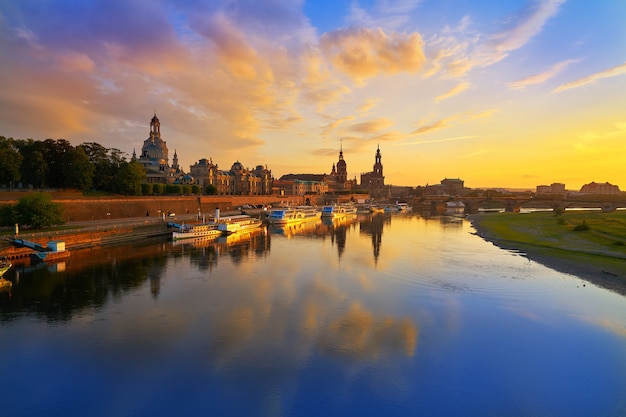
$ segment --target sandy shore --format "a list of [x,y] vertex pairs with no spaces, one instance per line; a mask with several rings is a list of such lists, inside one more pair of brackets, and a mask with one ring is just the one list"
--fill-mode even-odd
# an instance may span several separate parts
[[503,249],[519,251],[531,260],[563,273],[574,275],[596,285],[618,293],[626,296],[626,261],[618,259],[589,254],[565,249],[561,250],[548,248],[525,243],[502,239],[482,222],[483,214],[468,216],[477,235]]

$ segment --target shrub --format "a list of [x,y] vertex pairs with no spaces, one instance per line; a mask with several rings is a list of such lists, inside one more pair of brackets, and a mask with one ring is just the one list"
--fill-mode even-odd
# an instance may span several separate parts
[[584,219],[582,223],[575,226],[573,230],[576,231],[585,231],[590,230],[590,229],[589,225],[587,225],[585,220]]

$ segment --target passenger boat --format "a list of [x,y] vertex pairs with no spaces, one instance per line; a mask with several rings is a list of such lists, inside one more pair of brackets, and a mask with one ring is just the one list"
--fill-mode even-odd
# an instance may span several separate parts
[[328,205],[323,207],[322,212],[322,217],[334,219],[339,218],[345,217],[349,215],[354,215],[357,213],[357,209],[355,206],[347,204],[343,204],[339,205]]
[[213,239],[221,235],[222,235],[222,231],[218,229],[218,224],[214,222],[204,223],[196,225],[185,225],[181,226],[179,230],[172,232],[172,238],[174,241],[184,239],[201,239],[206,240]]
[[272,209],[267,220],[270,224],[279,225],[297,223],[310,220],[319,219],[322,213],[313,206],[298,206],[296,207],[287,207]]
[[1,277],[12,267],[12,263],[9,261],[5,259],[1,260],[0,261],[0,277]]
[[258,218],[254,218],[248,215],[236,215],[220,218],[217,224],[218,229],[224,234],[229,234],[248,230],[257,228],[262,225],[262,221]]
[[411,207],[406,203],[399,203],[397,201],[395,205],[387,206],[384,209],[385,212],[389,212],[402,213],[406,212],[411,211]]

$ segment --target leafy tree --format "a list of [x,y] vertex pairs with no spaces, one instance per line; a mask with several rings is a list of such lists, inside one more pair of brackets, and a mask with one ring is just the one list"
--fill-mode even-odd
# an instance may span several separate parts
[[0,227],[13,226],[17,221],[17,214],[15,210],[15,206],[10,204],[0,204]]
[[191,193],[195,195],[201,194],[200,193],[201,191],[201,187],[198,185],[192,185],[191,188]]
[[52,139],[46,139],[41,143],[42,153],[48,167],[46,183],[50,187],[55,187],[64,188],[68,187],[65,175],[64,164],[67,160],[67,155],[72,152],[74,148],[72,146],[67,140],[63,139],[54,140]]
[[63,167],[63,171],[65,179],[65,186],[81,190],[86,190],[91,188],[95,169],[94,165],[90,161],[83,148],[79,147],[76,147],[66,153]]
[[129,162],[123,162],[120,167],[115,177],[114,192],[129,195],[141,195],[141,185],[147,178],[146,172],[143,166],[137,160],[132,160]]
[[78,146],[84,150],[90,161],[94,166],[93,187],[98,190],[114,191],[114,179],[117,172],[125,160],[124,153],[118,149],[114,148],[107,148],[95,142],[87,142]]
[[214,185],[210,184],[205,187],[205,194],[210,195],[216,195],[217,193],[217,189]]
[[16,143],[20,153],[24,157],[21,167],[21,181],[26,184],[29,184],[40,189],[46,185],[47,180],[48,166],[43,154],[43,146],[41,141],[35,141],[32,139],[27,139],[25,140],[17,140]]
[[41,228],[64,223],[62,213],[62,205],[58,203],[54,203],[50,194],[44,193],[29,193],[20,199],[15,208],[18,223],[36,228]]
[[15,142],[12,138],[8,139],[0,135],[0,184],[7,184],[18,181],[20,178],[20,169],[23,158],[16,147]]

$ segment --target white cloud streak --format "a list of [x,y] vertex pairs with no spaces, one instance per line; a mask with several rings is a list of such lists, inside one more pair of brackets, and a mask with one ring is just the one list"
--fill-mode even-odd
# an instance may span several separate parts
[[601,79],[608,78],[624,74],[626,74],[626,63],[622,64],[600,72],[592,74],[586,77],[561,85],[552,91],[552,93],[559,93],[566,90],[581,87],[585,85],[593,83]]

